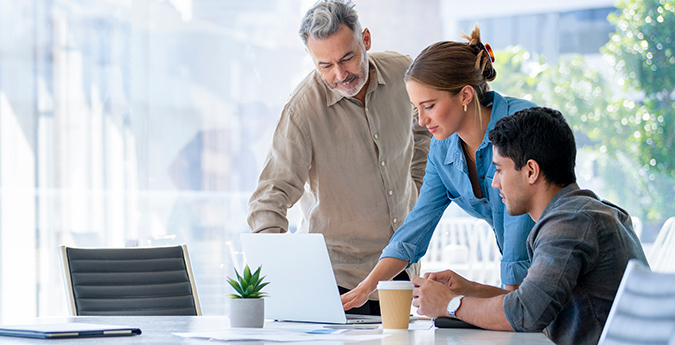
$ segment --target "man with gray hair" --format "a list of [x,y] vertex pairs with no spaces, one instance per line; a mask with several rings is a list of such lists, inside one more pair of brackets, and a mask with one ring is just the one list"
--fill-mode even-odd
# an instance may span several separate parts
[[[403,80],[404,74],[411,62],[411,57],[391,52],[366,54],[371,46],[371,35],[367,28],[362,30],[351,0],[321,0],[310,9],[303,19],[299,33],[316,67],[296,88],[282,112],[257,187],[250,200],[248,222],[253,232],[288,232],[287,210],[300,200],[304,216],[303,225],[299,232],[322,233],[325,237],[338,286],[343,293],[355,288],[375,266],[382,251],[415,203],[423,178],[431,134],[416,123],[416,113],[409,100]],[[379,315],[379,305],[376,301],[347,312]],[[396,279],[407,279],[418,273],[418,266],[414,266]]]

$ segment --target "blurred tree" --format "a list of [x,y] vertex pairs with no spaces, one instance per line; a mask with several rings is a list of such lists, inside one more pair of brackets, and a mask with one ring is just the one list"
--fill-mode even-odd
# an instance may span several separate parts
[[613,104],[613,110],[622,115],[620,122],[631,144],[631,153],[635,158],[635,168],[639,173],[639,177],[636,181],[642,191],[642,200],[649,220],[663,221],[668,217],[675,215],[675,145],[675,52],[672,40],[675,35],[675,0],[633,0],[619,2],[617,6],[619,10],[607,19],[616,26],[616,31],[602,51],[618,75],[617,84],[622,86],[626,97],[624,102]]
[[561,58],[554,66],[549,66],[541,56],[532,56],[517,46],[497,53],[495,66],[499,75],[491,87],[505,95],[526,98],[540,105],[561,110],[574,130],[580,151],[587,160],[595,160],[592,171],[603,182],[597,187],[602,196],[628,209],[632,215],[640,217],[645,224],[657,229],[669,216],[675,216],[675,96],[675,58],[672,40],[675,35],[675,0],[632,0],[618,2],[616,11],[607,18],[617,30],[601,50],[603,63],[610,65],[610,69],[603,68],[590,58],[578,55]]

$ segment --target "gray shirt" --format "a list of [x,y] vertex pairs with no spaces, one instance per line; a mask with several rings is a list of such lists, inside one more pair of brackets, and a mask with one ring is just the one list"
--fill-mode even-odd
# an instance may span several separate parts
[[503,302],[505,314],[515,331],[540,331],[544,329],[548,337],[558,344],[597,344],[628,261],[634,257],[647,264],[642,247],[633,229],[629,214],[617,206],[599,199],[592,191],[579,189],[578,184],[574,183],[560,190],[548,204],[528,238],[528,251],[531,258],[531,266],[523,283],[517,290],[506,295]]
[[296,89],[284,109],[275,131],[270,149],[256,189],[250,200],[248,223],[253,232],[284,232],[288,231],[287,209],[301,199],[305,225],[308,232],[324,234],[338,285],[352,289],[367,276],[377,262],[380,254],[415,203],[417,196],[417,187],[422,184],[431,133],[415,123],[416,113],[409,100],[403,80],[404,74],[411,62],[410,57],[391,52],[369,54],[370,72],[365,105],[354,98],[346,98],[328,89],[316,71],[311,72]]

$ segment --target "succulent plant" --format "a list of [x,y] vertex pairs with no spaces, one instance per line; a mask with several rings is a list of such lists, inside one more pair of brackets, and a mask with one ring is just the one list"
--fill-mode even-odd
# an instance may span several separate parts
[[232,279],[231,277],[227,277],[228,282],[238,294],[229,294],[229,297],[234,298],[259,298],[266,297],[267,293],[259,291],[270,282],[263,282],[265,277],[260,277],[261,266],[252,274],[248,265],[246,265],[244,269],[243,275],[240,275],[235,268],[236,280]]

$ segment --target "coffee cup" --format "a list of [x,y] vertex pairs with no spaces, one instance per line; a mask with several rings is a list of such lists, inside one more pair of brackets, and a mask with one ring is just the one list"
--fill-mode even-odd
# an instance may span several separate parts
[[412,291],[414,287],[413,283],[409,281],[379,281],[377,287],[382,318],[383,329],[388,330],[407,330],[409,324],[412,299]]

